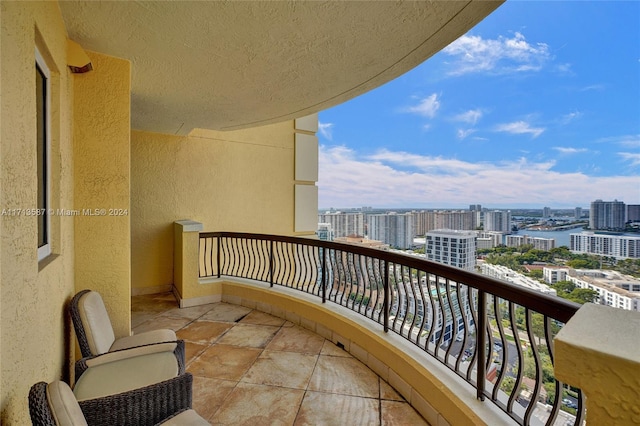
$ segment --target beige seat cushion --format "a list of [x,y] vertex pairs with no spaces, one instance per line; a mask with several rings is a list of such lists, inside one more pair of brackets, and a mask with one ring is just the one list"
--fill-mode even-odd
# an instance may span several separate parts
[[58,426],[87,426],[87,423],[76,399],[71,389],[66,383],[59,381],[55,381],[47,385],[47,399],[55,420]]
[[210,426],[210,423],[208,422],[199,415],[198,415],[196,411],[192,409],[185,411],[174,417],[162,423],[163,426]]
[[112,351],[140,346],[162,342],[174,341],[178,340],[176,334],[173,330],[167,329],[159,329],[117,339],[110,348],[109,351]]
[[92,354],[97,355],[108,352],[115,340],[115,337],[109,316],[100,294],[94,291],[90,291],[82,296],[78,302],[78,307],[81,320],[89,345]]
[[77,381],[73,390],[77,400],[81,401],[115,394],[157,383],[178,376],[178,362],[173,352],[166,351],[132,357],[93,366],[87,369]]

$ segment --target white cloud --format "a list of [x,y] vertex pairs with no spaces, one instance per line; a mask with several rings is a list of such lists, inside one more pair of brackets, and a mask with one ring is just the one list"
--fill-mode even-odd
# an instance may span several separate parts
[[614,136],[600,139],[596,142],[605,143],[611,143],[619,145],[628,148],[640,148],[640,133],[635,135],[630,135]]
[[588,149],[584,148],[561,147],[553,147],[553,149],[561,153],[561,154],[565,154],[569,155],[574,154],[585,152],[588,152]]
[[417,105],[404,108],[403,111],[406,112],[418,114],[425,117],[433,118],[440,107],[440,102],[438,99],[438,95],[435,93],[421,100]]
[[583,113],[582,113],[578,111],[576,111],[566,114],[561,117],[561,123],[566,125],[573,121],[582,117]]
[[327,140],[331,141],[332,139],[332,133],[333,123],[325,123],[319,122],[318,125],[318,129],[321,135],[325,137]]
[[624,160],[629,162],[632,167],[635,167],[640,166],[640,153],[619,152],[618,155],[621,156]]
[[593,90],[597,91],[601,91],[605,89],[605,86],[602,84],[596,84],[587,86],[584,87],[579,89],[579,91],[589,91]]
[[516,122],[500,124],[496,126],[495,130],[499,132],[505,132],[515,134],[531,134],[535,138],[537,137],[545,131],[545,128],[537,127],[531,127],[530,123],[523,121],[516,121]]
[[522,33],[516,32],[512,38],[508,38],[501,36],[496,39],[484,39],[480,36],[464,35],[445,48],[442,52],[454,58],[450,74],[457,75],[478,72],[509,73],[532,71],[539,71],[551,57],[548,45],[544,43],[530,44]]
[[483,114],[482,110],[478,109],[473,109],[475,110],[470,110],[463,113],[457,115],[453,117],[453,120],[468,123],[474,125],[479,121]]
[[470,129],[458,129],[457,132],[457,137],[460,139],[464,139],[471,134],[477,131],[477,130],[472,128]]
[[474,163],[448,158],[426,156],[386,150],[379,151],[372,155],[361,157],[353,150],[345,147],[334,147],[320,146],[319,206],[324,207],[355,207],[365,205],[381,207],[460,207],[476,202],[497,207],[514,207],[518,205],[554,205],[560,207],[572,207],[578,205],[588,205],[592,200],[592,194],[607,194],[607,199],[637,200],[638,176],[623,176],[593,177],[581,172],[561,173],[553,170],[555,162],[531,162],[524,158],[513,161]]

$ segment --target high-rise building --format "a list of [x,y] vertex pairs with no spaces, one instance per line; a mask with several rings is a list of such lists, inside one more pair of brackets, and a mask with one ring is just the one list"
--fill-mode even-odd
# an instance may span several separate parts
[[582,216],[582,208],[580,207],[576,207],[574,210],[574,216],[576,221],[580,220]]
[[415,235],[422,237],[428,231],[434,228],[434,211],[416,211],[412,212],[414,225],[414,231]]
[[477,225],[475,212],[469,211],[436,211],[434,214],[434,229],[470,230],[476,229]]
[[413,217],[412,213],[399,214],[394,212],[385,214],[367,215],[368,238],[375,240],[379,240],[393,248],[408,249],[412,247],[413,243],[414,234]]
[[634,236],[598,234],[593,232],[583,231],[582,233],[570,234],[570,248],[571,252],[602,255],[608,257],[614,257],[618,259],[635,258],[640,258],[640,237]]
[[511,233],[511,211],[503,211],[496,210],[492,211],[488,211],[484,213],[484,231],[492,231],[501,232],[507,234]]
[[550,218],[551,216],[551,208],[549,207],[544,207],[543,210],[543,218]]
[[640,205],[626,205],[626,222],[640,222]]
[[482,211],[482,208],[480,204],[472,204],[469,206],[469,210],[477,212]]
[[364,236],[364,215],[361,213],[352,213],[330,212],[323,214],[319,214],[318,219],[319,223],[330,223],[334,233],[334,237],[344,237],[352,235]]
[[427,232],[434,229],[472,230],[476,229],[479,223],[479,212],[462,210],[458,211],[450,210],[439,210],[437,211],[429,211],[413,212],[415,227],[415,235],[422,236]]
[[476,260],[476,232],[472,231],[462,231],[441,229],[429,231],[426,235],[425,253],[427,259],[433,261],[449,265],[471,271],[475,270]]
[[612,201],[603,201],[599,199],[592,202],[590,209],[589,227],[593,230],[620,230],[625,228],[625,203],[616,200]]

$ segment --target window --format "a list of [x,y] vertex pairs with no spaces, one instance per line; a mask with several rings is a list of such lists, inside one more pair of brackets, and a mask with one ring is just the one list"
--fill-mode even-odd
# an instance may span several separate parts
[[37,197],[38,243],[38,260],[41,260],[51,254],[51,239],[49,210],[50,206],[50,163],[49,159],[50,145],[50,72],[40,52],[36,48],[35,55],[36,98],[37,150],[37,172],[38,184]]

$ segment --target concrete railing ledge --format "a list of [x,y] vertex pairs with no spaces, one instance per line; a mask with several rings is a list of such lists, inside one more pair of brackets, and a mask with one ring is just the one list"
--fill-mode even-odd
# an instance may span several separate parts
[[581,388],[587,400],[587,423],[595,425],[640,425],[640,312],[626,310],[588,303],[584,305],[561,330],[555,338],[555,375],[560,381]]

